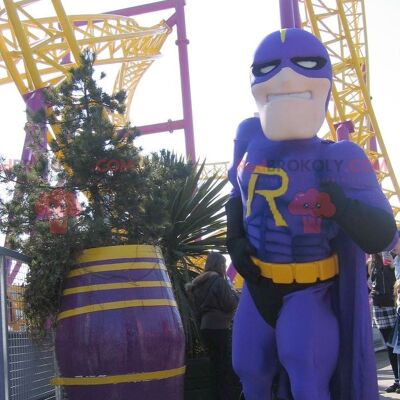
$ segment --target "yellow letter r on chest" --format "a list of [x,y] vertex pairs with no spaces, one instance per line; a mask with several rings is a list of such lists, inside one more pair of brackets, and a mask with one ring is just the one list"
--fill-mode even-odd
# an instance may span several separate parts
[[[287,226],[287,224],[277,207],[275,200],[275,198],[279,197],[285,194],[288,188],[288,181],[289,181],[287,173],[283,169],[277,168],[270,168],[262,166],[256,166],[253,173],[252,173],[249,181],[248,192],[248,198],[246,208],[246,217],[249,217],[251,214],[251,206],[254,194],[262,195],[266,200],[269,206],[275,222],[276,226]],[[260,175],[279,176],[281,179],[281,185],[278,189],[255,190],[257,180]]]

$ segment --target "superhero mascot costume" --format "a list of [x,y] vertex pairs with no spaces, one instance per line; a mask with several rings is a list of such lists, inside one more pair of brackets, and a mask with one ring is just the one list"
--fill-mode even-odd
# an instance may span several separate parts
[[227,246],[234,265],[245,281],[233,328],[233,366],[241,379],[245,400],[293,399],[298,400],[378,400],[378,392],[368,300],[365,253],[374,253],[393,248],[397,240],[396,226],[389,203],[381,191],[374,172],[362,149],[350,141],[333,142],[320,139],[316,135],[323,123],[331,91],[332,69],[327,51],[317,38],[304,30],[293,28],[272,33],[265,38],[256,50],[252,67],[252,90],[260,116],[244,120],[238,128],[234,146],[234,159],[228,175],[233,188],[227,207]]

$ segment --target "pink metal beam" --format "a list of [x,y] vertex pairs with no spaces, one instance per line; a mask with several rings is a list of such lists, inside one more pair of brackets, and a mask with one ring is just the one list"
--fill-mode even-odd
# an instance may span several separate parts
[[164,132],[168,132],[172,133],[175,130],[184,129],[185,125],[185,124],[184,120],[177,120],[173,121],[169,120],[168,122],[149,125],[138,127],[137,128],[139,131],[141,136],[142,135],[156,133]]
[[337,137],[337,141],[345,140],[349,140],[350,136],[351,135],[349,134],[354,132],[354,123],[351,120],[345,121],[334,124],[334,126],[336,130]]
[[22,264],[20,261],[16,261],[16,262],[12,271],[13,272],[10,271],[11,267],[11,259],[7,259],[6,257],[6,265],[8,274],[7,277],[7,286],[11,286],[13,283],[19,272],[21,268]]
[[166,20],[165,22],[172,30],[173,26],[175,26],[177,22],[177,17],[175,12],[171,17]]
[[[46,126],[43,124],[33,124],[28,116],[28,120],[25,126],[25,139],[21,158],[22,164],[28,166],[35,163],[37,159],[37,155],[35,153],[39,150],[34,150],[32,147],[35,142],[39,140],[39,146],[42,150],[44,152],[47,146],[46,133]],[[28,93],[23,96],[28,111],[32,112],[36,112],[43,108],[45,103],[45,97],[42,88]],[[6,265],[7,275],[7,284],[11,286],[21,267],[21,262],[16,263],[12,272],[10,271],[11,261]],[[9,247],[10,244],[9,239],[9,235],[7,232],[4,247]],[[16,185],[14,192],[14,199],[17,198],[19,189]]]
[[281,28],[301,28],[301,21],[299,11],[298,0],[280,0],[280,8]]
[[185,1],[183,0],[176,0],[176,11],[177,21],[176,25],[177,29],[177,41],[180,64],[181,89],[183,108],[183,114],[185,125],[185,133],[186,155],[189,158],[193,161],[196,160],[194,136],[193,123],[193,119],[191,97],[189,67],[187,46],[189,42],[186,36],[186,30],[184,9]]
[[298,0],[292,0],[293,4],[293,12],[294,22],[295,28],[301,28],[301,20],[299,6]]
[[172,28],[176,24],[177,32],[177,42],[180,65],[181,90],[183,109],[183,120],[164,123],[154,124],[139,128],[142,134],[159,133],[159,132],[172,131],[176,129],[184,129],[185,135],[185,145],[187,159],[196,160],[191,97],[189,67],[187,46],[189,42],[186,36],[186,29],[184,9],[185,4],[185,0],[166,0],[163,1],[111,11],[106,13],[116,15],[131,16],[163,10],[171,8],[175,8],[176,12],[165,22]]

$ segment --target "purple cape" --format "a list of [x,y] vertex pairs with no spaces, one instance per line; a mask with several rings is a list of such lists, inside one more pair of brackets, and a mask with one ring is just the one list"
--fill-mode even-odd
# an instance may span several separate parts
[[335,285],[334,306],[338,317],[340,330],[340,349],[338,365],[331,383],[332,400],[377,400],[379,397],[377,381],[376,364],[373,343],[370,312],[367,283],[367,277],[365,253],[341,230],[333,245],[339,257],[340,271],[339,278]]

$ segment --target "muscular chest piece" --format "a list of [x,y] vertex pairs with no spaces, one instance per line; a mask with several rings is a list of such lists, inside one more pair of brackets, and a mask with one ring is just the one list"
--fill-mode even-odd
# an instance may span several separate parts
[[[319,191],[319,179],[320,173],[324,166],[317,160],[299,159],[261,160],[244,158],[238,169],[239,178],[246,218],[249,221],[262,214],[272,217],[274,225],[278,227],[287,227],[297,220],[302,226],[304,221],[308,221],[304,228],[304,233],[316,233],[314,228],[320,226],[320,217],[325,216],[330,217],[335,210],[327,195]],[[314,224],[309,226],[310,221]]]

